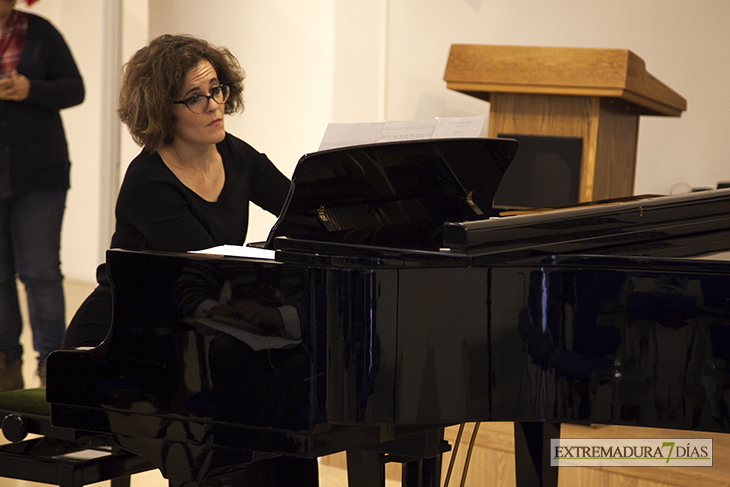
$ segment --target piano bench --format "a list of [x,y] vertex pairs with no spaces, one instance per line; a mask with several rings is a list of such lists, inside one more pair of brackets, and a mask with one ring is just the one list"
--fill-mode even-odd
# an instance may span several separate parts
[[[67,487],[77,487],[110,479],[112,487],[129,487],[131,475],[156,468],[152,463],[143,458],[125,451],[114,445],[112,435],[81,431],[75,429],[55,427],[51,424],[51,409],[45,398],[45,388],[37,388],[0,392],[0,413],[3,435],[11,442],[0,445],[0,477],[43,483]],[[26,439],[29,434],[35,437]]]

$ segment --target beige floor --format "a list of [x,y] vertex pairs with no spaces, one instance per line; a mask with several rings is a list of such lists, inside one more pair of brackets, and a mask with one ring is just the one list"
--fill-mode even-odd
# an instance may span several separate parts
[[[21,338],[24,348],[24,357],[23,374],[26,387],[37,387],[39,383],[36,373],[36,366],[35,353],[32,348],[30,328],[26,321]],[[69,319],[93,288],[92,284],[66,280],[65,287],[67,306],[67,318]],[[322,464],[320,468],[320,487],[347,487],[347,475],[346,470]],[[132,476],[132,487],[166,487],[168,483],[157,470]],[[48,485],[37,483],[0,478],[0,487],[31,487]],[[397,487],[401,483],[389,480],[386,487]],[[103,482],[92,485],[100,486],[108,486],[111,482]],[[24,303],[21,285],[21,301]],[[0,434],[0,440],[4,440]]]
[[[322,466],[320,469],[320,487],[347,487],[347,476],[345,471],[334,467]],[[131,480],[131,487],[168,487],[168,482],[156,471],[150,471],[133,476]],[[0,487],[39,487],[49,485],[38,483],[0,478]],[[91,484],[92,486],[101,487],[109,486],[111,482],[99,482],[101,483]],[[390,481],[385,485],[388,487],[399,484],[391,484]]]

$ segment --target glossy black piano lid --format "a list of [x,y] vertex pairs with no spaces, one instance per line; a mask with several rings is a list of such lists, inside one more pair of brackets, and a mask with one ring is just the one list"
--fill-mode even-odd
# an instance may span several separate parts
[[273,248],[274,238],[281,237],[313,241],[428,250],[438,250],[442,241],[442,230],[444,221],[466,221],[489,217],[492,213],[493,198],[502,177],[517,149],[517,141],[506,139],[463,138],[459,139],[436,139],[355,146],[307,154],[300,159],[292,178],[293,184],[282,214],[272,229],[266,243],[267,248]]
[[560,209],[560,211],[540,211],[478,221],[445,223],[443,247],[478,257],[476,261],[488,259],[490,255],[503,257],[508,254],[525,257],[578,253],[668,257],[691,257],[728,250],[730,243],[730,188],[669,196],[646,196]]

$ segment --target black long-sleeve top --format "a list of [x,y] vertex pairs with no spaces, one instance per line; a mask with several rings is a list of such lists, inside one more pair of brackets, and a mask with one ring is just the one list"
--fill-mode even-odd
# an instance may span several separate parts
[[9,169],[9,188],[15,196],[35,190],[64,189],[69,187],[70,163],[66,138],[59,110],[80,104],[85,96],[84,84],[71,52],[62,35],[50,22],[36,15],[24,13],[27,19],[28,27],[21,56],[16,70],[30,81],[29,98],[19,102],[0,100],[0,156]]
[[[243,141],[227,133],[225,139],[216,146],[222,158],[225,172],[224,186],[216,202],[206,201],[179,181],[157,153],[143,151],[129,165],[117,199],[116,214],[117,225],[110,247],[128,250],[151,250],[167,252],[180,252],[203,249],[225,244],[243,245],[247,233],[249,204],[251,202],[276,215],[280,213],[285,202],[291,183],[265,156]],[[99,285],[78,310],[69,326],[63,347],[97,345],[106,335],[112,319],[112,306],[111,291],[106,273],[106,264],[101,264],[96,271]],[[201,298],[186,294],[185,301],[195,300],[196,305]]]
[[133,160],[128,168],[118,196],[116,208],[116,229],[110,247],[130,250],[182,251],[199,250],[225,244],[242,245],[247,234],[249,201],[275,215],[280,214],[291,183],[269,160],[265,155],[258,152],[245,142],[227,133],[225,139],[216,146],[222,158],[225,172],[225,184],[216,202],[208,202],[182,184],[157,154],[144,151]]

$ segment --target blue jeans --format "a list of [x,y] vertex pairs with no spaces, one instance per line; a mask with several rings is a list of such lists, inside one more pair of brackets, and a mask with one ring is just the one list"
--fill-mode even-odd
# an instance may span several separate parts
[[8,363],[22,357],[23,350],[20,341],[22,326],[16,283],[16,275],[25,286],[34,348],[38,353],[39,364],[43,361],[49,353],[61,347],[65,329],[65,306],[60,267],[60,234],[66,198],[66,189],[34,192],[18,197],[0,199],[0,352],[5,352]]

